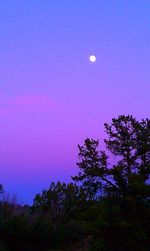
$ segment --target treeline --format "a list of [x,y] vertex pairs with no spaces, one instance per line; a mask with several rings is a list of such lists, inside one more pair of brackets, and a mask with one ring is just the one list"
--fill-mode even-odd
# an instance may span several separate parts
[[[83,146],[78,145],[79,152],[77,165],[79,170],[78,174],[72,178],[72,183],[67,184],[59,182],[55,183],[51,183],[49,189],[45,190],[35,196],[32,207],[27,205],[23,206],[7,201],[1,201],[0,206],[0,251],[48,251],[52,250],[85,251],[149,251],[150,243],[150,139],[150,119],[144,119],[137,121],[133,116],[120,116],[117,118],[113,118],[110,124],[104,124],[104,126],[107,137],[104,141],[108,153],[99,149],[99,141],[87,138],[84,142]],[[110,164],[109,155],[113,161],[113,165]],[[2,185],[0,191],[3,192]]]

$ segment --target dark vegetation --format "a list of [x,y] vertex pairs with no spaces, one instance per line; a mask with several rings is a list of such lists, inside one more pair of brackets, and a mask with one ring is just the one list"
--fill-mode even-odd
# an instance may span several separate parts
[[[78,165],[79,171],[76,177],[72,177],[73,182],[69,184],[52,182],[48,190],[43,190],[41,194],[36,195],[33,201],[33,206],[23,206],[7,201],[1,200],[0,209],[0,251],[7,251],[11,250],[20,251],[44,251],[61,250],[76,251],[80,250],[95,251],[150,251],[150,119],[144,119],[140,122],[131,116],[120,116],[117,118],[112,119],[112,124],[104,124],[107,135],[105,143],[108,154],[104,151],[99,151],[99,141],[87,138],[84,142],[83,146],[78,145],[79,153]],[[109,155],[114,156],[112,165],[111,166],[108,158]],[[0,189],[3,193],[2,185]]]

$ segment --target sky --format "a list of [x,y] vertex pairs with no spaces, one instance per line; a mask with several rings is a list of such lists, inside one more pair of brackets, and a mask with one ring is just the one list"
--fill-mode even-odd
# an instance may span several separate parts
[[[67,0],[10,0],[0,2],[0,166],[1,170],[0,181],[3,185],[5,191],[11,195],[16,195],[19,202],[31,204],[35,194],[40,193],[44,188],[48,188],[52,181],[71,182],[70,176],[78,172],[76,165],[78,152],[77,145],[82,144],[87,137],[99,139],[101,147],[103,147],[104,129],[103,124],[106,122],[110,123],[112,118],[122,114],[130,114],[139,119],[149,117],[150,101],[150,8],[150,0],[144,0]],[[90,62],[88,57],[94,53],[98,60],[94,63]]]

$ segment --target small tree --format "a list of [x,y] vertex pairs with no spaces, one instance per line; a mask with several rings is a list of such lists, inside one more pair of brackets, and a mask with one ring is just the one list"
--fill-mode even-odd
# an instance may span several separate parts
[[41,210],[48,213],[49,216],[53,219],[59,219],[63,216],[65,215],[67,217],[68,214],[70,214],[78,209],[83,205],[86,200],[86,195],[84,192],[84,190],[75,184],[71,183],[68,184],[59,182],[56,183],[52,182],[48,190],[43,190],[41,194],[36,195],[33,202],[33,207]]
[[0,193],[3,193],[4,192],[2,184],[0,184]]
[[4,193],[3,186],[4,185],[0,184],[0,195],[2,195]]

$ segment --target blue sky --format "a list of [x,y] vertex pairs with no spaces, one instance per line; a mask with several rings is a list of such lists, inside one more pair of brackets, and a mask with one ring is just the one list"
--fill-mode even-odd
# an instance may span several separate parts
[[[1,134],[0,151],[1,181],[6,191],[17,194],[22,201],[31,202],[34,195],[49,185],[52,180],[61,180],[66,181],[70,180],[70,175],[77,172],[75,164],[77,160],[77,144],[82,142],[86,137],[103,138],[103,122],[110,122],[112,117],[122,114],[132,114],[138,118],[149,117],[150,76],[149,72],[150,60],[150,1],[126,0],[91,1],[47,0],[43,1],[39,0],[14,1],[10,0],[1,2],[0,9],[0,114],[1,118],[0,129]],[[94,65],[89,62],[89,56],[92,52],[97,56],[97,61]]]

